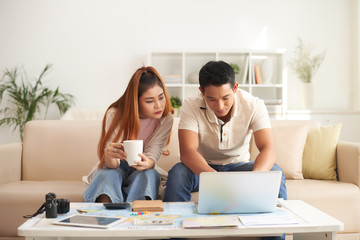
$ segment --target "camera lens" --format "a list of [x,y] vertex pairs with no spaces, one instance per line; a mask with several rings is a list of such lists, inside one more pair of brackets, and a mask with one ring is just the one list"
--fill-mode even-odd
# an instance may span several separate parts
[[68,213],[70,209],[70,201],[69,203],[68,199],[58,199],[56,200],[57,202],[57,213],[60,214]]

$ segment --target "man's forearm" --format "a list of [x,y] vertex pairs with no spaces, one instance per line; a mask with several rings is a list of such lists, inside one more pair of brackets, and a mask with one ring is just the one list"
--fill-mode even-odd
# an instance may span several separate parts
[[197,175],[198,175],[202,172],[217,172],[212,168],[211,168],[201,154],[196,151],[196,152],[191,153],[187,154],[181,154],[181,161],[191,170]]
[[273,166],[275,162],[276,158],[276,156],[273,150],[269,149],[263,149],[265,150],[261,151],[255,160],[253,171],[269,171]]

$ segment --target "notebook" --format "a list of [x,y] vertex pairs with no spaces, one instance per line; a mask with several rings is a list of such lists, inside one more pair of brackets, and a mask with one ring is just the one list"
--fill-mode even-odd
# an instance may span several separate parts
[[228,213],[250,213],[273,212],[275,209],[280,186],[282,171],[255,172],[249,171],[242,172],[204,172],[200,174],[198,208],[198,214],[205,214]]
[[133,203],[132,207],[132,211],[138,212],[139,211],[144,211],[157,212],[164,211],[163,203],[162,200],[134,200]]

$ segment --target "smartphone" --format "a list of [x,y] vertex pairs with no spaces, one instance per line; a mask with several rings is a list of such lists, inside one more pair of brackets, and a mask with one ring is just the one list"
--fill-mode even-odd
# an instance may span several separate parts
[[117,203],[106,203],[102,204],[104,205],[106,209],[125,209],[129,207],[130,205],[129,203],[125,202],[121,202]]

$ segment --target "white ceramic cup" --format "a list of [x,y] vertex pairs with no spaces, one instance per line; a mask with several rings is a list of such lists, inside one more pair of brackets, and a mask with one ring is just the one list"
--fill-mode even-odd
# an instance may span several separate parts
[[124,151],[125,151],[127,155],[127,159],[128,165],[138,165],[134,162],[136,161],[140,161],[141,159],[142,158],[138,155],[143,152],[143,140],[125,140],[124,142],[123,140]]

